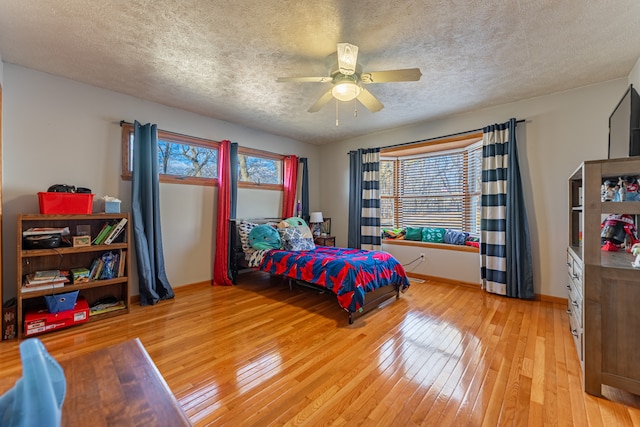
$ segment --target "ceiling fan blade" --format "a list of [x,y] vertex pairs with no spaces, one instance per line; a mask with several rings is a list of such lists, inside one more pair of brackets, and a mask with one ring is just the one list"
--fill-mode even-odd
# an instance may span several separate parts
[[419,81],[422,74],[419,68],[413,68],[409,69],[405,69],[382,71],[362,73],[361,77],[361,81],[366,84],[391,82],[414,81]]
[[373,94],[363,87],[361,91],[357,98],[366,108],[372,112],[376,112],[381,110],[384,106]]
[[323,83],[332,81],[332,77],[280,77],[275,81],[280,82],[318,82]]
[[331,90],[329,90],[323,94],[308,110],[308,112],[316,112],[320,110],[324,105],[330,101],[333,97]]

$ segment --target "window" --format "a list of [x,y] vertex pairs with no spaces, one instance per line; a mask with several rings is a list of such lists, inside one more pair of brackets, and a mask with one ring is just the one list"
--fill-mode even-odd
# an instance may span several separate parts
[[381,150],[380,186],[381,202],[381,226],[386,227],[442,227],[465,231],[474,234],[479,234],[480,230],[482,148],[481,135],[476,134],[458,138],[451,138],[403,148]]
[[[219,142],[202,139],[165,131],[158,130],[158,163],[160,178],[160,182],[169,182],[186,184],[209,185],[217,185],[218,162]],[[133,125],[128,123],[122,123],[122,148],[123,156],[122,175],[124,179],[131,179],[133,156]]]
[[272,153],[242,147],[238,147],[238,187],[245,188],[255,188],[264,189],[283,190],[283,162],[284,156]]

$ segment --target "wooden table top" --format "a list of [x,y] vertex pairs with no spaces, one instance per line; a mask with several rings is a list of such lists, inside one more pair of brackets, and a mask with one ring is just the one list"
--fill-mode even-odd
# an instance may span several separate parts
[[67,392],[62,409],[62,426],[68,426],[191,426],[191,424],[162,376],[138,338],[61,362],[67,381]]

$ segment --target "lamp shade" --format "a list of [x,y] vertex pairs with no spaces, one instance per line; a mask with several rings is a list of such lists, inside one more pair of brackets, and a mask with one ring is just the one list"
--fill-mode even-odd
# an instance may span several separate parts
[[310,218],[309,222],[312,223],[321,223],[324,221],[323,218],[322,212],[311,212],[310,214]]
[[345,82],[336,84],[332,89],[332,95],[337,99],[341,101],[350,101],[358,97],[362,89],[354,82],[347,81]]

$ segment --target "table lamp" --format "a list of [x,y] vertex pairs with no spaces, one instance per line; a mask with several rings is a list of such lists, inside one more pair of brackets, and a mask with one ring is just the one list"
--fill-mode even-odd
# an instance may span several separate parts
[[318,237],[320,236],[321,224],[324,222],[322,212],[311,212],[310,215],[309,223],[311,224],[314,237]]

